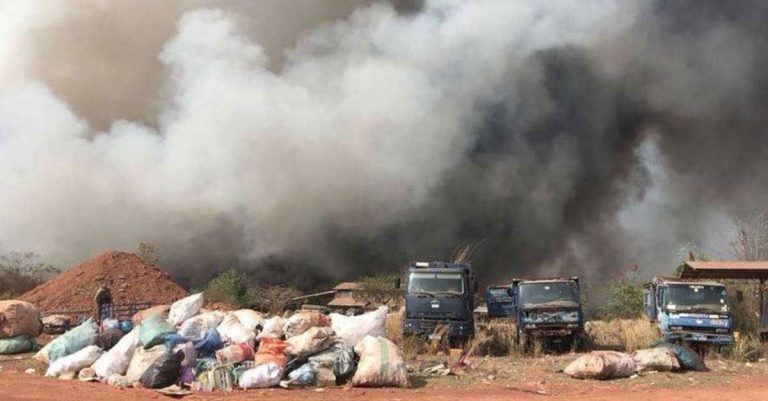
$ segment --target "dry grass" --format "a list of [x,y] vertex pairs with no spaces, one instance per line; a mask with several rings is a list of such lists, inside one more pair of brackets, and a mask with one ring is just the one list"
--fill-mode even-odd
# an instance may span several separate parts
[[475,355],[490,356],[503,356],[508,355],[517,348],[515,338],[516,326],[513,320],[499,319],[485,323],[476,325],[475,336],[472,341]]
[[732,345],[723,348],[718,356],[722,358],[736,361],[751,362],[756,362],[761,358],[768,354],[768,344],[762,343],[758,336],[746,336],[742,335],[737,337]]
[[609,321],[590,321],[585,324],[585,329],[587,338],[588,346],[593,349],[612,349],[628,351],[630,352],[639,349],[647,348],[652,342],[659,339],[658,331],[655,325],[646,319],[640,318],[638,319],[616,319]]

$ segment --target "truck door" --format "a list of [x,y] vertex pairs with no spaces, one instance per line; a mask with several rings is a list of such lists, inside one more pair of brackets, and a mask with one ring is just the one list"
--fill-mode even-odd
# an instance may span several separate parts
[[645,288],[643,291],[644,307],[644,311],[646,315],[649,319],[653,321],[657,319],[656,302],[655,303],[656,298],[653,292],[652,288]]

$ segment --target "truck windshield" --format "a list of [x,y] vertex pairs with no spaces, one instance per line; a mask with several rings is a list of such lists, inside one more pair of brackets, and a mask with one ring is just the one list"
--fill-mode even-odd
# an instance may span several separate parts
[[451,273],[410,273],[408,291],[412,293],[431,293],[429,294],[444,293],[455,294],[459,295],[464,293],[464,281],[461,274]]
[[668,310],[673,311],[692,311],[699,310],[705,312],[727,312],[726,295],[725,286],[713,285],[683,284],[670,284],[667,289],[665,299],[665,305]]
[[522,283],[519,285],[520,303],[524,309],[542,307],[575,307],[579,305],[579,301],[576,284],[572,282],[534,282],[532,283]]

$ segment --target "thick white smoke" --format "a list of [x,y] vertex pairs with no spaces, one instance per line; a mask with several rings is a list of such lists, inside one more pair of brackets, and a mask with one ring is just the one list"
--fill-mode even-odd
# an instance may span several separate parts
[[[108,248],[133,248],[140,240],[157,244],[166,257],[209,252],[255,258],[275,253],[302,252],[323,257],[324,230],[328,223],[363,236],[375,234],[382,226],[396,222],[421,204],[447,170],[463,159],[477,121],[476,104],[497,97],[496,87],[519,76],[531,77],[522,64],[533,52],[555,46],[594,44],[633,21],[632,8],[605,1],[430,1],[419,14],[400,16],[390,6],[377,4],[355,12],[348,20],[331,24],[307,37],[290,55],[285,67],[277,72],[270,71],[264,50],[238,27],[238,15],[215,9],[191,10],[177,21],[177,31],[157,55],[169,77],[163,84],[170,94],[156,99],[158,112],[139,121],[116,120],[103,132],[96,132],[32,71],[25,71],[25,33],[64,18],[73,11],[54,2],[0,1],[0,157],[0,251],[34,249],[53,262],[68,263]],[[100,77],[80,76],[83,84]]]

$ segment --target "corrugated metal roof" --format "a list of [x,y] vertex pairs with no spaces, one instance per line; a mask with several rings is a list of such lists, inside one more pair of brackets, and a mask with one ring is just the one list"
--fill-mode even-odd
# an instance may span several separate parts
[[678,277],[685,278],[699,278],[722,279],[747,279],[768,280],[768,261],[686,261],[682,267]]

